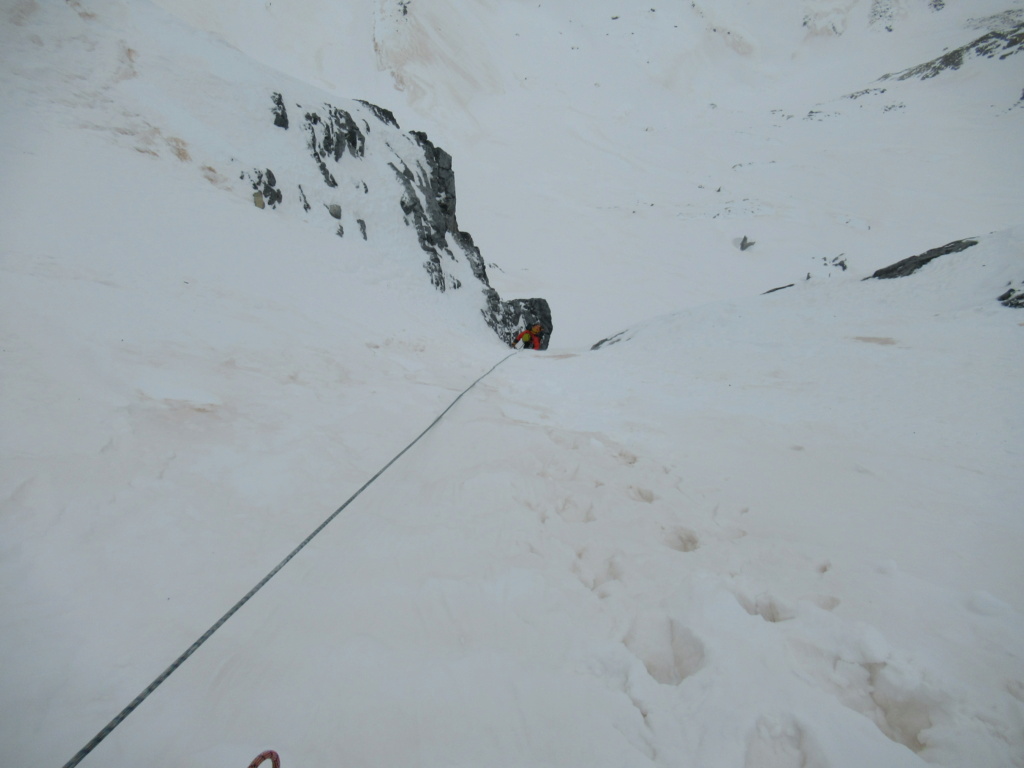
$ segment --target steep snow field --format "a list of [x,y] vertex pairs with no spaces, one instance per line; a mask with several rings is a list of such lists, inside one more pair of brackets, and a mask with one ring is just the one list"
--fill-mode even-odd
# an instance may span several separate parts
[[[504,295],[540,290],[560,308],[559,343],[584,345],[652,315],[737,294],[748,295],[807,274],[827,276],[821,260],[842,256],[865,273],[934,245],[1018,224],[1024,155],[1015,149],[1020,137],[1021,59],[975,60],[932,79],[878,82],[880,77],[923,63],[997,28],[1021,22],[1019,1],[977,0],[942,3],[923,0],[807,0],[803,2],[625,3],[615,0],[369,2],[364,4],[276,0],[260,11],[243,4],[164,0],[160,4],[254,56],[311,82],[393,108],[401,121],[425,131],[455,157],[461,219],[497,269],[490,278]],[[401,93],[385,92],[379,67],[388,69]],[[735,246],[745,234],[758,245],[744,254]],[[304,45],[290,43],[290,29],[302,30]],[[1003,22],[985,21],[1015,8]]]
[[[1024,314],[995,300],[1024,281],[1022,55],[971,56],[931,79],[880,80],[1024,20],[1021,2],[897,0],[648,4],[440,0],[220,3],[185,0],[0,0],[0,470],[0,764],[61,766],[304,538],[508,351],[483,323],[476,289],[433,291],[415,235],[383,189],[389,155],[368,156],[370,237],[336,236],[333,222],[303,210],[290,187],[278,209],[256,209],[245,173],[273,162],[280,175],[305,159],[272,123],[270,93],[283,93],[289,107],[361,98],[393,111],[404,130],[422,130],[454,156],[460,224],[473,235],[501,295],[547,297],[556,323],[550,350],[503,361],[81,762],[85,766],[242,766],[272,746],[288,768],[307,766],[693,766],[697,767],[1024,766],[1024,524],[1020,504]],[[862,281],[879,267],[965,236],[980,241],[903,279]]]

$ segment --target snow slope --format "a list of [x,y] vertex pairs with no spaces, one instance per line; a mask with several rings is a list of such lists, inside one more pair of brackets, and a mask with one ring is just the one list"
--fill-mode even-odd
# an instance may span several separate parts
[[[363,97],[394,111],[404,129],[424,129],[455,157],[462,225],[474,234],[501,294],[550,298],[558,331],[547,354],[518,353],[486,378],[98,746],[81,765],[243,766],[265,747],[278,749],[286,766],[363,765],[970,766],[1024,765],[1024,632],[1018,475],[1021,467],[1020,344],[1024,316],[994,299],[1022,282],[1020,57],[971,60],[930,80],[876,81],[978,38],[1011,3],[805,2],[785,11],[754,2],[650,7],[542,2],[229,3],[5,0],[0,5],[0,157],[6,182],[0,194],[0,738],[6,765],[62,765],[311,531],[507,352],[480,319],[478,298],[464,291],[435,292],[421,270],[422,253],[388,197],[373,198],[380,237],[342,237],[294,204],[258,211],[245,172],[278,151],[269,93],[304,103]],[[878,267],[966,235],[980,242],[896,281],[860,280]]]
[[[383,0],[362,4],[275,0],[262,8],[187,0],[162,0],[161,4],[261,60],[269,59],[302,78],[393,108],[402,126],[416,124],[455,157],[462,218],[489,260],[502,266],[491,277],[501,294],[528,295],[538,289],[565,313],[557,334],[564,344],[581,345],[649,316],[737,294],[758,292],[801,276],[827,274],[821,262],[842,256],[866,273],[929,246],[1017,225],[1024,167],[1016,145],[1020,134],[1021,58],[974,59],[929,81],[878,81],[1020,19],[1020,2],[1000,0],[943,3],[926,0],[804,0],[785,5],[769,2],[639,4],[616,0],[509,2]],[[385,72],[402,91],[389,97],[380,84]],[[303,29],[302,52],[289,41],[289,26]],[[758,246],[741,254],[736,245],[745,234]],[[615,287],[615,305],[593,299]],[[637,274],[659,274],[654,285]],[[352,31],[340,46],[338,29]]]

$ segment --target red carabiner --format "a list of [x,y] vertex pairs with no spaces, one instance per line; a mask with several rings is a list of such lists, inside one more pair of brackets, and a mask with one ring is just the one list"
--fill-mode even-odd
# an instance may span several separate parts
[[254,759],[248,768],[257,768],[265,762],[265,761],[270,760],[273,768],[280,768],[280,759],[278,753],[272,750],[268,750],[263,752]]

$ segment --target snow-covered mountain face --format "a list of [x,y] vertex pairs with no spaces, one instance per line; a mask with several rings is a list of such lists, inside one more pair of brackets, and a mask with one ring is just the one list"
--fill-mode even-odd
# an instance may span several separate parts
[[[565,317],[558,334],[569,345],[591,342],[637,320],[630,308],[657,314],[735,294],[757,292],[798,278],[834,275],[834,259],[865,272],[952,240],[1015,226],[1023,171],[1017,145],[1021,107],[1020,4],[1013,2],[931,2],[927,0],[809,0],[802,2],[631,3],[402,1],[349,4],[272,2],[258,9],[166,0],[165,7],[305,79],[344,90],[350,81],[451,152],[460,178],[460,213],[488,260],[503,266],[490,277],[501,293],[544,295]],[[949,65],[934,77],[889,78],[945,56]],[[286,29],[303,29],[305,46],[276,42]],[[389,76],[400,93],[382,94],[381,76]],[[758,245],[747,252],[737,248],[745,235]],[[614,303],[593,300],[613,287]],[[658,273],[656,287],[635,276]],[[956,51],[986,39],[990,42],[958,55]],[[338,30],[352,30],[341,45]]]
[[[171,0],[0,0],[0,640],[0,740],[6,765],[63,765],[339,505],[399,454],[397,461],[82,761],[81,765],[242,766],[270,745],[290,768],[303,765],[835,767],[1024,765],[1020,498],[1024,167],[1020,0],[836,0],[625,3],[609,0],[270,0],[242,3]],[[512,332],[537,318],[554,327],[547,352],[507,354]],[[400,453],[462,393],[466,394],[414,447]]]
[[[208,183],[239,194],[250,185],[254,205],[261,210],[286,211],[289,219],[316,224],[340,237],[362,238],[398,258],[420,259],[430,285],[442,292],[464,289],[473,295],[485,322],[508,344],[520,330],[539,322],[546,330],[542,344],[546,349],[553,327],[550,310],[544,299],[504,301],[489,284],[486,265],[470,234],[460,230],[456,216],[457,198],[451,156],[420,131],[402,132],[391,110],[360,100],[337,98],[327,104],[324,93],[264,73],[243,84],[234,84],[215,69],[200,76],[203,83],[185,93],[175,81],[180,75],[175,50],[155,41],[145,57],[139,50],[147,46],[124,38],[149,34],[158,42],[169,19],[149,8],[136,12],[94,11],[78,5],[41,10],[37,4],[23,3],[10,10],[14,28],[25,30],[12,41],[28,61],[54,47],[70,60],[55,65],[83,81],[75,116],[89,121],[100,115],[100,129],[125,137],[142,136],[133,148],[159,158],[162,149],[182,163],[192,163],[194,154],[207,158],[197,170]],[[195,33],[187,34],[205,56],[218,55],[217,47]],[[117,26],[123,17],[136,18],[141,27],[128,31]],[[281,87],[292,85],[288,98],[267,86]],[[226,93],[241,86],[245,94]],[[105,97],[98,102],[88,97],[101,94]]]
[[[396,232],[393,204],[379,227],[367,221],[366,175],[378,183],[374,198],[407,197],[400,215],[417,233],[434,286],[461,286],[470,275],[489,323],[503,339],[534,320],[551,320],[546,304],[502,303],[495,293],[545,296],[567,312],[558,335],[571,346],[595,341],[649,315],[805,278],[834,275],[840,262],[864,273],[937,244],[1014,226],[1023,170],[1015,145],[1020,111],[1021,9],[1005,2],[939,3],[922,0],[807,1],[781,9],[770,3],[678,4],[621,8],[615,3],[376,2],[372,3],[270,2],[254,6],[162,0],[146,16],[156,49],[172,17],[191,26],[189,47],[214,57],[220,40],[246,55],[229,55],[243,71],[244,98],[215,70],[202,73],[212,86],[174,94],[174,115],[148,115],[136,92],[176,74],[173,51],[146,60],[109,15],[78,8],[83,40],[107,30],[86,78],[100,92],[120,82],[119,97],[142,124],[109,126],[110,131],[168,131],[198,155],[206,138],[185,135],[205,121],[218,137],[208,166],[236,193],[269,169],[280,179],[281,204],[307,220],[341,208],[343,219],[321,224],[354,238]],[[302,123],[307,109],[313,115],[366,113],[362,125],[353,124],[353,142],[371,141],[368,163],[351,151],[332,157],[341,186],[326,169],[310,174],[308,142],[324,141]],[[301,118],[290,141],[267,128],[268,98]],[[12,30],[28,28],[39,16],[28,2],[11,4]],[[454,218],[455,174],[435,161],[450,156],[458,173],[463,232]],[[263,63],[300,80],[264,74]],[[653,288],[634,276],[658,273]],[[372,122],[378,135],[359,138]],[[382,246],[405,252],[404,242]]]

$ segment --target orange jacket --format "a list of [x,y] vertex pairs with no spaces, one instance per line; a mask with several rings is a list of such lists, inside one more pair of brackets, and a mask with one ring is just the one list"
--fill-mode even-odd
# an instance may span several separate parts
[[528,328],[518,334],[514,342],[513,346],[521,340],[523,341],[523,348],[531,347],[536,350],[540,349],[541,340],[539,332],[534,332],[532,329]]

